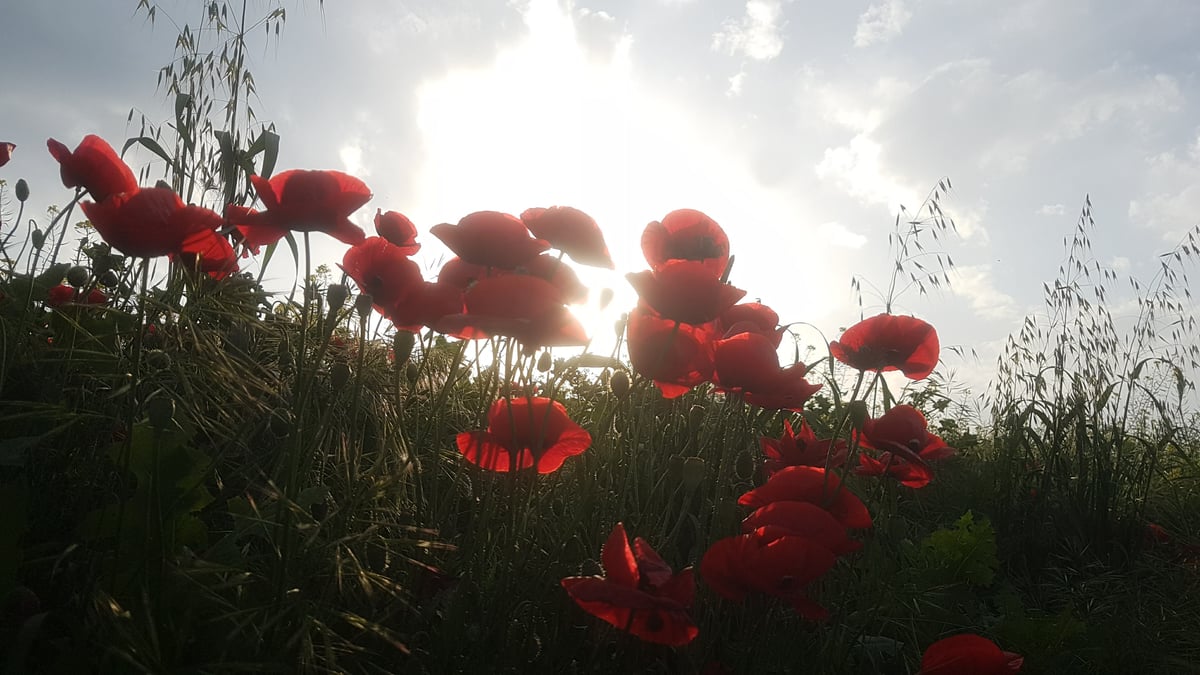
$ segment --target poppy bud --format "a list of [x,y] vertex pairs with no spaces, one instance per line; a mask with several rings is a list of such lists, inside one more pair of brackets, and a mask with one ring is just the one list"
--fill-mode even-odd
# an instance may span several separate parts
[[104,273],[100,275],[98,281],[103,285],[110,288],[115,287],[119,284],[119,279],[115,273],[110,269],[104,271]]
[[703,422],[706,412],[705,408],[700,405],[694,405],[689,410],[689,414],[688,418],[689,428],[695,430],[699,428]]
[[79,288],[87,285],[91,278],[90,272],[86,267],[80,266],[73,266],[66,272],[66,279],[69,284],[74,287]]
[[155,188],[173,190],[172,186],[164,180],[160,179],[155,182]]
[[372,309],[373,305],[373,297],[369,294],[363,293],[356,298],[355,305],[355,309],[360,316],[364,317],[368,316]]
[[174,400],[165,395],[161,395],[151,399],[147,403],[147,411],[150,423],[154,427],[159,430],[165,429],[172,425],[174,420],[175,408]]
[[396,364],[404,364],[410,357],[415,344],[415,334],[409,331],[398,331],[393,337],[393,345],[394,359]]
[[31,232],[30,237],[32,244],[35,249],[39,250],[44,246],[45,240],[45,233],[39,229],[36,228]]
[[854,400],[849,403],[849,416],[853,429],[859,432],[863,431],[867,420],[869,419],[869,413],[865,402],[860,400]]
[[330,369],[330,383],[334,390],[340,390],[348,383],[351,373],[348,364],[341,362],[337,362],[332,365]]
[[609,379],[609,387],[611,392],[617,399],[622,400],[628,396],[631,387],[629,375],[623,371],[615,371]]
[[327,300],[330,313],[335,312],[343,307],[349,296],[349,289],[343,284],[331,284],[327,289]]
[[290,411],[284,408],[276,408],[271,414],[269,425],[271,431],[277,438],[283,438],[289,435],[293,426],[293,419]]
[[415,384],[418,378],[419,372],[417,365],[410,361],[406,367],[405,376],[410,385]]
[[329,507],[325,500],[313,503],[310,507],[310,513],[314,520],[319,521],[323,521],[328,514]]
[[152,369],[161,370],[168,368],[171,364],[171,359],[169,355],[160,349],[148,349],[146,352],[146,362]]
[[29,196],[29,188],[27,182],[22,178],[17,181],[15,188],[15,194],[19,202],[25,202]]
[[549,351],[543,351],[537,362],[536,367],[538,372],[545,373],[549,371],[552,366],[552,359]]
[[599,300],[599,307],[602,311],[610,304],[615,294],[611,288],[604,288],[601,292]]

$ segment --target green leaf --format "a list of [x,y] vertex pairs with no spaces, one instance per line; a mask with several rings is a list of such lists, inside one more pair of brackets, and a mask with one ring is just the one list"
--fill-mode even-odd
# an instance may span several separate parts
[[144,136],[131,138],[126,140],[121,152],[121,156],[133,145],[138,143],[165,161],[174,172],[179,173],[174,161],[170,154],[168,154],[156,140],[150,137]]

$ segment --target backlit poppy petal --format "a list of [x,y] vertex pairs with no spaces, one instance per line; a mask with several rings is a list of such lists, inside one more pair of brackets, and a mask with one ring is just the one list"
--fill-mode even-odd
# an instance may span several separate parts
[[548,242],[530,237],[529,232],[521,220],[509,214],[492,211],[482,211],[470,214],[461,219],[457,225],[446,223],[435,225],[430,231],[459,257],[468,263],[510,270],[514,269],[549,248]]
[[723,275],[729,259],[729,243],[727,235],[717,223],[702,212],[691,209],[680,209],[669,213],[662,221],[652,221],[644,230],[641,241],[643,252],[651,269],[656,271],[672,260],[699,261],[712,277],[718,279]]
[[553,247],[562,251],[573,260],[581,264],[611,269],[615,267],[601,231],[595,220],[579,209],[563,206],[554,206],[547,208],[529,208],[521,214],[521,219],[534,236],[547,242]]
[[120,158],[108,143],[96,135],[87,135],[75,150],[71,151],[63,144],[54,139],[48,139],[47,144],[50,154],[60,163],[60,175],[65,187],[71,188],[84,187],[96,202],[101,202],[114,195],[136,191],[138,187],[137,180],[132,171]]
[[936,330],[929,324],[915,317],[881,314],[862,321],[847,329],[838,341],[831,342],[829,346],[830,352],[835,358],[852,367],[861,370],[887,371],[900,370],[908,379],[919,380],[928,376],[937,365],[940,347]]
[[674,260],[665,263],[656,270],[627,274],[626,278],[638,293],[642,301],[665,319],[698,325],[713,321],[745,295],[745,291],[724,283],[712,276],[702,263],[688,260]]

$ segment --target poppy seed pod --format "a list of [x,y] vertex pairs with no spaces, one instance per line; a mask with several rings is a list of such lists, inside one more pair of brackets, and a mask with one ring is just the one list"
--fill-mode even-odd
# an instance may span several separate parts
[[331,284],[327,289],[327,299],[329,310],[331,313],[341,309],[349,297],[349,289],[343,284]]
[[36,228],[31,232],[30,237],[32,244],[35,249],[39,250],[44,246],[45,240],[45,233],[41,230]]
[[405,375],[408,382],[412,385],[416,383],[419,375],[419,370],[416,364],[410,361],[406,366]]
[[362,317],[368,317],[373,307],[373,298],[371,294],[366,293],[362,293],[355,299],[355,311]]
[[552,358],[549,351],[544,351],[539,358],[536,365],[538,372],[545,373],[551,369],[552,365]]
[[17,181],[15,188],[15,194],[19,202],[25,202],[29,196],[29,188],[27,182],[22,178]]
[[119,284],[119,279],[115,273],[110,269],[103,272],[99,277],[99,282],[106,287],[110,288],[115,287]]
[[87,285],[91,278],[91,273],[86,267],[80,266],[73,266],[66,272],[66,279],[69,284],[75,288],[79,288]]
[[398,331],[393,337],[393,348],[395,364],[400,365],[405,363],[409,360],[415,344],[415,334],[409,331]]
[[160,370],[168,368],[171,364],[171,358],[167,353],[160,349],[147,349],[145,355],[147,364],[153,369]]
[[629,375],[623,371],[615,371],[609,379],[609,387],[611,392],[617,399],[622,400],[626,398],[629,394],[631,385]]

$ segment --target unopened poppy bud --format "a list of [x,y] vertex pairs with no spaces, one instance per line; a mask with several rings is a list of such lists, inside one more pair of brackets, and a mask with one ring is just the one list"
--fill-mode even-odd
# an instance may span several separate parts
[[318,521],[322,521],[327,517],[329,508],[325,500],[313,503],[310,507],[310,513],[314,520]]
[[394,359],[396,364],[403,364],[407,362],[411,355],[415,344],[415,334],[409,331],[398,331],[393,337],[393,345]]
[[119,284],[119,279],[115,273],[110,269],[104,272],[99,278],[98,281],[103,285],[110,288],[115,287]]
[[30,237],[32,244],[35,249],[39,250],[44,246],[45,240],[45,233],[41,230],[36,228],[31,232]]
[[343,284],[331,284],[327,290],[327,300],[330,313],[335,312],[343,307],[349,296],[349,289]]
[[175,412],[175,404],[173,399],[165,395],[161,395],[151,399],[147,403],[147,411],[149,420],[152,426],[160,430],[165,429],[173,424]]
[[537,362],[536,367],[538,372],[545,373],[551,369],[552,365],[552,358],[549,351],[543,351]]
[[171,364],[171,359],[169,355],[160,349],[148,349],[146,352],[146,362],[152,369],[160,370],[168,368]]
[[358,314],[363,317],[368,316],[372,309],[373,305],[373,297],[369,294],[364,293],[358,296],[355,301],[355,309]]
[[604,288],[601,292],[599,300],[599,307],[602,311],[610,304],[614,296],[614,291],[610,288]]
[[91,277],[90,271],[86,267],[80,266],[73,266],[66,272],[66,279],[69,284],[74,287],[79,288],[87,285]]
[[612,375],[609,381],[609,387],[611,392],[617,399],[622,400],[626,398],[630,391],[631,384],[628,374],[623,371],[615,371]]
[[277,438],[283,438],[289,435],[293,427],[293,420],[291,412],[284,408],[276,408],[271,414],[269,425],[271,431]]
[[27,182],[22,178],[17,181],[15,188],[15,194],[19,202],[25,202],[29,196],[29,188]]
[[865,424],[869,418],[869,413],[865,402],[860,400],[856,400],[849,403],[849,419],[854,430],[861,432],[864,430]]
[[348,382],[351,374],[348,364],[341,362],[337,362],[332,365],[330,369],[330,382],[334,390],[339,390],[345,386]]
[[419,370],[416,364],[410,361],[406,367],[405,375],[407,380],[410,384],[415,384],[418,378]]

